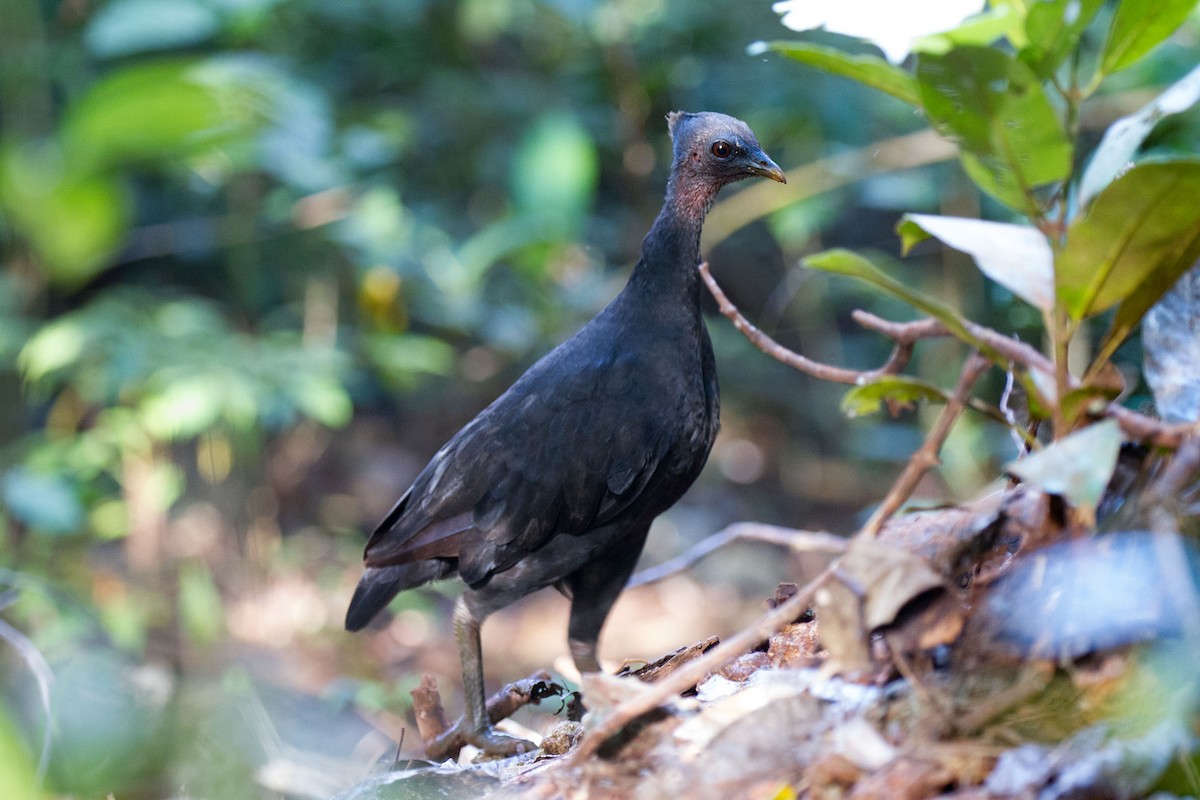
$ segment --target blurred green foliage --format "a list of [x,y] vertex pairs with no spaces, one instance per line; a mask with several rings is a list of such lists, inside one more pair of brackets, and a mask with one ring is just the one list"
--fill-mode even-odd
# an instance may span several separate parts
[[0,791],[4,796],[13,800],[37,800],[44,796],[38,787],[38,782],[32,762],[26,749],[26,744],[3,707],[0,705]]
[[[393,675],[413,672],[422,648],[402,642],[368,665],[341,650],[336,627],[362,538],[433,450],[533,360],[601,307],[621,283],[659,206],[669,151],[663,115],[674,108],[719,110],[747,119],[776,161],[791,169],[923,127],[909,105],[919,94],[913,79],[880,65],[872,46],[819,31],[799,36],[797,61],[828,65],[833,43],[863,60],[839,74],[823,74],[772,55],[747,55],[747,44],[781,33],[769,2],[726,6],[674,0],[338,0],[4,0],[0,12],[0,561],[54,589],[27,590],[7,614],[61,665],[86,645],[99,653],[62,680],[52,790],[86,795],[118,786],[155,797],[154,783],[198,771],[145,743],[177,723],[168,706],[140,706],[138,662],[164,663],[177,673],[211,670],[221,648],[287,649],[288,659],[320,661],[322,670],[377,677],[389,659]],[[803,378],[760,355],[719,319],[711,325],[723,382],[725,435],[706,474],[657,546],[668,552],[739,517],[834,528],[882,494],[894,463],[912,451],[915,418],[845,422],[837,407],[842,390]],[[758,213],[711,250],[714,272],[740,307],[780,341],[821,359],[860,368],[881,362],[889,345],[848,322],[856,305],[893,317],[910,313],[899,303],[797,266],[799,256],[828,245],[896,250],[899,213],[996,211],[952,162],[888,173]],[[946,253],[899,268],[904,282],[973,318],[1036,339],[1040,320]],[[969,418],[944,452],[950,493],[968,494],[987,476],[979,461],[1005,461],[1012,451],[1001,430]],[[1037,146],[1030,181],[1054,180],[1072,155],[1052,125],[1015,144],[948,107],[933,122],[983,145]],[[1170,83],[1194,60],[1185,46],[1169,44],[1116,80],[1113,92]],[[994,77],[997,56],[981,48],[965,65],[946,62],[924,83]],[[393,685],[354,679],[339,690],[369,707],[399,702]],[[1070,41],[999,77],[1031,86],[1070,49]],[[945,386],[956,366],[935,343],[917,357],[921,379]],[[133,754],[122,774],[81,770],[96,742]],[[433,636],[419,622],[437,603],[405,598],[412,642]],[[1197,127],[1185,119],[1149,146],[1192,146]],[[970,168],[1001,200],[1013,198],[1008,180],[984,163]],[[0,744],[0,775],[24,774],[27,755]],[[1127,48],[1110,56],[1119,67],[1141,47],[1132,27]],[[41,731],[39,714],[13,709],[20,722]],[[1041,109],[1046,98],[1032,90],[1023,103]],[[905,389],[923,398],[935,390],[915,382]]]

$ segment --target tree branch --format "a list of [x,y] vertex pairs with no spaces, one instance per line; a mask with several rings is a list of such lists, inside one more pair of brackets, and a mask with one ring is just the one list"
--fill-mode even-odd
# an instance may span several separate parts
[[1196,433],[1196,426],[1189,423],[1168,423],[1156,418],[1139,413],[1113,402],[1105,408],[1105,415],[1116,420],[1124,433],[1129,439],[1155,446],[1174,450],[1179,448],[1186,438]]
[[812,360],[783,346],[752,324],[728,298],[712,276],[707,261],[698,265],[701,276],[717,303],[719,309],[747,339],[766,354],[793,368],[822,380],[852,385],[859,385],[879,376],[899,373],[907,364],[911,356],[913,339],[908,343],[896,338],[897,346],[883,367],[873,370],[863,371],[837,367]]
[[753,522],[739,522],[703,539],[683,553],[658,565],[643,570],[634,575],[626,586],[627,589],[658,581],[686,570],[713,552],[733,542],[741,540],[763,542],[787,547],[794,552],[814,552],[834,555],[844,553],[848,539],[828,533],[793,529]]
[[911,495],[920,480],[929,469],[940,464],[939,453],[954,423],[964,410],[972,387],[991,365],[991,361],[977,352],[972,352],[964,365],[953,394],[921,446],[913,455],[889,492],[862,529],[862,534],[868,537],[876,536],[881,526]]
[[[700,263],[699,270],[705,285],[718,303],[718,308],[751,343],[776,360],[821,380],[851,385],[860,385],[884,376],[899,374],[909,363],[916,342],[925,339],[942,338],[953,334],[936,319],[926,318],[904,322],[889,321],[861,309],[852,312],[852,318],[861,326],[891,339],[896,346],[884,365],[872,370],[852,370],[815,361],[784,347],[752,324],[728,298],[713,278],[707,263]],[[1104,409],[1103,415],[1115,419],[1128,439],[1175,450],[1196,428],[1190,424],[1173,424],[1139,413],[1113,402]],[[1013,366],[1040,373],[1053,383],[1056,373],[1055,364],[1035,347],[964,318],[963,324],[967,331],[981,343],[1005,359]],[[1082,384],[1072,376],[1067,386],[1072,390]]]

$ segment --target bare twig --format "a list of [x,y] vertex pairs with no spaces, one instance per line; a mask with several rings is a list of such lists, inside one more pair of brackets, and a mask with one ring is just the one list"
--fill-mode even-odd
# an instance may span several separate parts
[[989,360],[977,352],[972,352],[963,368],[953,394],[920,448],[912,456],[892,488],[864,526],[861,533],[868,537],[874,537],[882,525],[909,497],[919,481],[928,470],[940,463],[938,454],[955,421],[965,408],[970,391],[976,382],[991,365]]
[[922,339],[950,336],[950,333],[940,321],[930,318],[901,323],[885,320],[862,309],[857,309],[852,312],[852,317],[860,326],[879,333],[893,340],[895,347],[885,364],[873,372],[883,375],[899,373],[911,359],[915,343]]
[[412,764],[413,759],[409,758],[405,767],[400,767],[400,763],[403,751],[404,742],[406,737],[407,728],[401,728],[399,738],[396,747],[395,755],[389,771],[394,772],[410,768]]
[[1116,420],[1125,436],[1132,440],[1167,449],[1177,449],[1185,439],[1196,432],[1196,427],[1188,423],[1168,423],[1156,418],[1141,414],[1114,402],[1109,404],[1105,410],[1107,416]]
[[[721,313],[758,348],[778,361],[821,380],[851,385],[859,385],[883,376],[899,374],[909,362],[916,342],[925,339],[942,338],[953,334],[937,319],[926,318],[905,322],[889,321],[861,309],[852,312],[852,318],[864,328],[880,333],[893,341],[895,347],[885,363],[876,369],[854,370],[821,363],[793,351],[777,342],[750,322],[728,298],[712,276],[707,263],[701,263],[699,269],[702,279],[717,303]],[[1047,358],[1029,345],[964,319],[965,329],[981,343],[1007,360],[1030,370],[1038,370],[1053,376],[1053,366]]]
[[1182,442],[1166,467],[1140,499],[1146,510],[1150,529],[1155,534],[1154,547],[1161,577],[1167,588],[1167,596],[1173,598],[1173,610],[1191,637],[1200,636],[1200,606],[1197,602],[1196,588],[1188,568],[1188,557],[1179,536],[1180,495],[1200,470],[1200,435],[1191,435]]
[[700,657],[706,652],[718,645],[720,640],[717,636],[712,636],[692,644],[681,647],[669,654],[649,663],[645,663],[637,669],[633,669],[631,664],[625,664],[616,676],[621,677],[628,675],[637,678],[646,683],[652,684],[676,671],[683,665]]
[[1001,714],[1030,699],[1045,689],[1053,676],[1053,666],[1042,662],[1032,662],[1022,669],[1014,684],[998,691],[979,701],[970,709],[961,711],[955,726],[960,733],[967,734],[975,733]]
[[695,685],[708,674],[714,672],[795,620],[808,606],[816,590],[829,576],[838,562],[835,561],[785,602],[765,615],[755,624],[730,637],[700,657],[684,665],[649,688],[616,708],[590,731],[570,758],[571,763],[579,764],[632,721]]
[[903,341],[914,342],[920,339],[937,338],[951,335],[948,329],[938,320],[930,318],[901,322],[887,320],[865,310],[857,309],[850,314],[857,324],[865,328],[879,333],[898,342]]
[[[749,322],[726,296],[711,274],[708,264],[704,262],[699,265],[699,271],[707,287],[717,302],[720,312],[729,319],[739,331],[762,351],[784,364],[822,380],[853,385],[865,382],[876,375],[898,373],[908,361],[903,358],[890,373],[885,373],[881,370],[861,371],[837,367],[812,360],[783,346]],[[894,352],[888,363],[899,360]]]
[[[712,277],[707,264],[703,262],[699,268],[704,282],[716,300],[721,313],[760,350],[783,363],[821,380],[852,385],[859,385],[886,375],[897,375],[908,364],[916,341],[951,336],[951,332],[936,319],[926,318],[905,322],[888,321],[863,310],[855,310],[851,316],[860,325],[892,339],[896,346],[884,365],[872,370],[852,370],[814,361],[783,346],[749,322],[731,302]],[[1115,419],[1128,439],[1175,450],[1196,428],[1190,424],[1173,424],[1139,413],[1113,402],[1104,409],[1105,416]],[[998,365],[1005,368],[1020,367],[1031,372],[1038,372],[1051,379],[1055,377],[1055,365],[1050,359],[1030,345],[968,320],[963,320],[964,327],[977,341],[1007,362]],[[1081,382],[1072,377],[1068,388],[1076,388]]]
[[[1196,427],[1188,423],[1169,423],[1131,410],[1114,401],[1104,409],[1104,415],[1117,421],[1124,435],[1130,440],[1168,449],[1177,449],[1184,439],[1196,432]],[[1030,345],[965,319],[964,324],[968,332],[1016,366],[1041,373],[1048,377],[1054,377],[1054,366],[1050,359]],[[900,323],[883,320],[865,311],[857,310],[851,316],[862,326],[880,333],[899,342],[911,337],[915,340],[948,336],[950,332],[936,320],[926,319]],[[1072,389],[1081,385],[1077,379],[1072,378],[1069,385]]]
[[1144,501],[1161,501],[1176,498],[1182,493],[1186,486],[1200,470],[1200,435],[1193,435],[1183,440],[1170,462],[1147,491]]
[[[1043,372],[1050,378],[1054,373],[1054,366],[1047,357],[1035,348],[1015,338],[1007,336],[970,320],[962,319],[964,329],[981,344],[1007,361],[1031,371]],[[880,333],[897,342],[913,343],[922,339],[941,338],[953,335],[943,324],[935,319],[927,318],[906,322],[896,322],[885,320],[863,310],[854,310],[851,317],[863,327]]]
[[884,638],[888,645],[893,664],[900,675],[910,686],[927,709],[937,716],[939,721],[945,725],[954,719],[954,711],[950,698],[925,683],[913,668],[905,655],[903,647],[894,633],[885,633]]
[[847,540],[843,537],[828,533],[793,529],[752,522],[738,522],[730,525],[718,532],[705,538],[683,553],[658,565],[643,570],[634,575],[627,585],[627,589],[655,582],[685,571],[713,552],[733,542],[741,540],[762,542],[786,547],[796,552],[813,552],[835,555],[845,552]]

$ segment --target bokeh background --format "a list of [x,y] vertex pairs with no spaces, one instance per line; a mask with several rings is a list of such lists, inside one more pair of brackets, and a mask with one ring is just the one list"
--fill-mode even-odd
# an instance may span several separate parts
[[[784,29],[767,1],[735,4],[618,0],[5,0],[0,6],[0,767],[27,792],[49,734],[48,792],[81,797],[324,797],[356,781],[402,737],[411,689],[424,671],[438,676],[451,712],[460,706],[457,655],[447,623],[454,585],[407,593],[373,629],[353,637],[340,629],[366,536],[439,445],[551,346],[569,335],[619,291],[660,204],[670,150],[663,116],[672,109],[723,111],[746,120],[793,182],[729,190],[711,218],[704,243],[717,279],[751,320],[787,346],[832,363],[869,368],[887,356],[886,343],[855,328],[848,313],[858,306],[895,319],[913,313],[848,281],[803,271],[801,256],[835,245],[899,256],[894,224],[904,210],[1004,218],[978,195],[934,136],[894,141],[926,126],[900,102],[746,47],[756,40],[805,37],[876,52],[863,42]],[[758,352],[715,313],[709,320],[722,382],[723,428],[707,470],[684,500],[656,523],[643,564],[659,563],[736,520],[850,532],[917,445],[928,410],[847,420],[838,407],[842,389],[796,374]],[[627,593],[608,624],[600,652],[610,662],[654,658],[705,636],[728,634],[756,616],[778,580],[797,579],[800,566],[767,545],[735,544],[674,578]],[[547,666],[569,680],[563,598],[544,592],[492,618],[483,631],[490,688]],[[956,254],[928,246],[896,267],[909,281],[982,322],[1038,342],[1038,320]],[[927,503],[965,498],[983,489],[1016,450],[1003,429],[967,416],[946,444],[943,469],[918,492]],[[1195,65],[1195,19],[1152,59],[1112,80],[1082,123],[1095,132]],[[931,341],[920,348],[913,370],[943,386],[953,384],[958,344]],[[1196,115],[1182,114],[1152,146],[1196,148]],[[1119,356],[1138,395],[1137,342]],[[553,702],[524,718],[535,729],[552,722]],[[403,757],[418,751],[410,730]]]

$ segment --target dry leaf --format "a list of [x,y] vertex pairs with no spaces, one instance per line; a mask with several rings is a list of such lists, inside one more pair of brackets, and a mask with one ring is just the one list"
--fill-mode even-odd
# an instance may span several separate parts
[[868,645],[871,632],[894,622],[905,605],[926,592],[945,589],[944,581],[923,559],[897,547],[874,539],[859,537],[852,541],[829,582],[815,595],[822,642],[831,655],[827,670],[849,673],[864,672],[872,667]]

